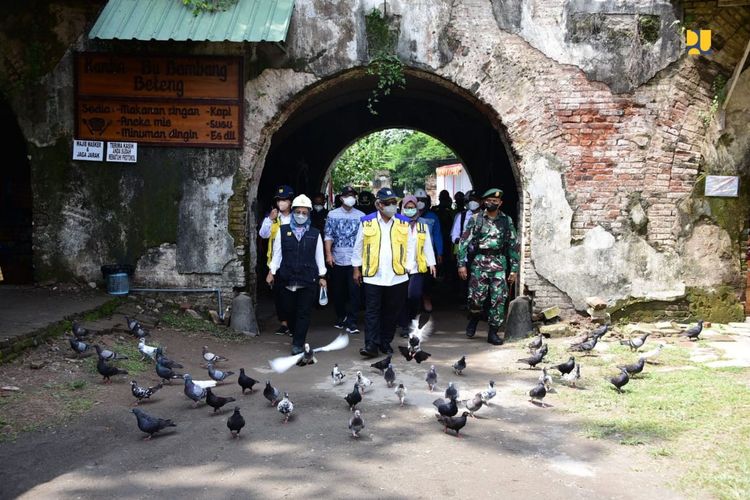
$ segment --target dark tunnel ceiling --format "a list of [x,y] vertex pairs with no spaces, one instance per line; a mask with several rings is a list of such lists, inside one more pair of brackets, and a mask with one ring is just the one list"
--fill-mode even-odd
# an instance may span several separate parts
[[260,209],[266,210],[270,203],[268,196],[278,184],[289,184],[298,192],[312,193],[319,190],[331,162],[351,143],[370,133],[387,128],[407,128],[420,130],[437,138],[453,150],[466,166],[475,188],[500,187],[505,190],[505,211],[516,218],[517,190],[505,147],[491,117],[484,113],[481,107],[460,94],[427,79],[409,76],[404,89],[397,89],[376,103],[377,115],[371,114],[367,107],[367,100],[376,81],[371,77],[347,78],[308,98],[289,118],[273,137],[258,192]]

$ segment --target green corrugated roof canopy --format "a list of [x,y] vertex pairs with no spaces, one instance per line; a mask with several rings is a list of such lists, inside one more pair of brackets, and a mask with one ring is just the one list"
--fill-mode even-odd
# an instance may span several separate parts
[[109,0],[89,34],[89,38],[130,40],[187,41],[276,42],[285,41],[295,0],[238,0],[224,11],[212,12],[204,12],[194,15],[191,8],[183,4],[182,0]]

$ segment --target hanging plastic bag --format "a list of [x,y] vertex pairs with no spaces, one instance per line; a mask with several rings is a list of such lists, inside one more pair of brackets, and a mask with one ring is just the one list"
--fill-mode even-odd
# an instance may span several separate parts
[[319,298],[319,305],[324,306],[328,304],[328,300],[327,287],[322,287],[321,285],[320,289]]

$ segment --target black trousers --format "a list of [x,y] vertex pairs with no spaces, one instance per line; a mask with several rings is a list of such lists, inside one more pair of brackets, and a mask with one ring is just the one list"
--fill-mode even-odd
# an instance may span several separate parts
[[331,292],[337,319],[342,321],[346,318],[346,326],[352,327],[356,326],[360,300],[360,292],[359,288],[353,281],[353,266],[342,266],[334,265],[330,273],[330,280]]
[[288,316],[284,306],[283,297],[283,292],[285,288],[279,285],[279,283],[275,283],[272,290],[275,308],[276,310],[277,318],[279,322],[283,322],[288,320]]
[[317,287],[311,286],[310,287],[300,288],[293,292],[285,287],[281,287],[280,295],[281,299],[281,303],[290,329],[293,335],[292,345],[302,348],[305,342],[310,323],[312,307],[317,297]]
[[409,283],[407,282],[390,286],[381,286],[364,283],[365,309],[365,349],[372,351],[382,348],[389,347],[394,337],[398,315],[405,305]]

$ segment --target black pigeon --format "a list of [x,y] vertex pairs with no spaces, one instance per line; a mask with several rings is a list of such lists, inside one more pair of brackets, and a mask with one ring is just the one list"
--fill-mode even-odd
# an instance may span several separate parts
[[156,347],[156,356],[155,360],[159,363],[169,368],[185,368],[181,364],[172,360],[165,355],[164,355],[162,347]]
[[432,355],[418,347],[416,349],[416,350],[411,347],[402,346],[398,346],[398,348],[401,353],[407,361],[415,360],[418,364],[428,359]]
[[230,431],[233,438],[238,438],[241,430],[245,425],[245,420],[240,413],[240,407],[235,407],[233,414],[228,418],[227,422],[227,426]]
[[535,368],[538,364],[542,362],[544,357],[547,353],[542,348],[530,356],[526,358],[522,358],[517,360],[517,362],[522,363],[528,364],[530,368]]
[[575,367],[575,358],[571,355],[567,361],[550,367],[550,369],[556,369],[562,374],[560,375],[565,375],[572,372]]
[[236,398],[230,397],[224,397],[216,395],[212,392],[211,388],[206,388],[206,404],[214,408],[214,414],[221,408],[225,405],[230,402],[234,402]]
[[545,396],[546,396],[547,392],[544,382],[539,382],[536,386],[529,391],[529,395],[532,401],[538,401],[543,405],[541,406],[546,406],[542,401]]
[[137,417],[138,428],[143,432],[149,434],[144,440],[150,440],[154,434],[168,427],[176,427],[176,424],[172,420],[153,417],[147,414],[139,408],[135,408],[131,410]]
[[73,320],[71,329],[73,334],[77,339],[81,339],[88,336],[91,332],[87,329],[78,324],[78,323],[74,321]]
[[462,375],[462,371],[467,368],[466,367],[466,356],[462,356],[459,360],[454,363],[452,367],[453,367],[454,373],[458,375]]
[[682,332],[679,336],[685,337],[693,341],[698,339],[702,331],[703,327],[704,320],[700,319],[697,324],[697,325],[690,328]]
[[599,339],[599,336],[594,336],[594,337],[581,343],[572,345],[568,349],[567,351],[588,353],[592,351],[596,345]]
[[641,348],[644,344],[650,333],[647,332],[637,337],[630,339],[626,339],[620,340],[620,344],[629,346],[632,351],[636,351]]
[[139,386],[135,380],[131,380],[131,391],[132,395],[136,398],[136,406],[142,399],[148,399],[156,392],[163,387],[162,382],[155,386],[149,387],[143,387]]
[[450,417],[455,416],[458,412],[458,408],[455,396],[454,398],[451,398],[447,401],[441,398],[436,399],[433,404],[437,409],[441,416],[446,416]]
[[70,337],[69,342],[71,349],[79,355],[79,356],[87,351],[91,346],[85,342],[75,339],[77,338]]
[[538,349],[542,347],[543,343],[543,333],[542,335],[541,333],[537,336],[530,342],[527,345],[530,351],[533,351]]
[[640,357],[636,363],[631,364],[622,366],[618,366],[618,368],[623,369],[627,372],[629,376],[636,375],[642,372],[644,368],[646,359],[645,357]]
[[302,355],[299,359],[296,364],[298,366],[303,366],[315,364],[317,361],[313,350],[308,343],[305,342]]
[[355,383],[352,392],[346,395],[344,398],[349,405],[350,411],[354,411],[356,409],[356,405],[362,401],[362,395],[360,391],[359,384]]
[[449,399],[458,397],[458,391],[455,386],[453,382],[449,382],[447,387],[445,391],[445,398]]
[[599,338],[600,338],[605,335],[608,331],[610,326],[609,324],[604,324],[594,330],[589,337],[589,338],[593,338],[595,336]]
[[114,366],[109,364],[103,359],[99,357],[97,364],[97,371],[102,375],[103,379],[103,383],[111,383],[110,377],[117,375],[124,375],[128,374],[128,371]]
[[610,378],[609,380],[618,392],[618,393],[622,393],[622,387],[628,383],[630,379],[628,372],[624,368],[620,368],[620,373],[617,375]]
[[214,368],[213,363],[209,363],[207,365],[209,377],[213,380],[217,382],[221,382],[230,376],[231,376],[235,373],[232,371],[227,371],[219,370]]
[[249,389],[252,394],[253,391],[253,387],[258,381],[246,375],[244,368],[240,368],[240,374],[238,378],[238,383],[242,389],[242,394],[245,394],[245,389]]
[[114,360],[127,360],[129,357],[120,355],[115,352],[108,349],[102,349],[98,344],[94,345],[94,346],[98,354],[99,358],[109,361]]
[[150,333],[141,326],[140,326],[134,330],[132,330],[132,333],[138,338],[144,338],[150,335]]
[[391,363],[392,357],[393,356],[389,355],[387,357],[370,365],[371,367],[376,369],[380,371],[381,374],[384,374],[384,371],[388,368]]
[[172,379],[183,379],[183,374],[176,373],[173,369],[158,362],[155,365],[155,369],[156,373],[164,383],[165,382],[171,383]]
[[384,378],[389,388],[393,387],[394,384],[396,379],[395,371],[394,370],[392,364],[389,363],[384,373]]
[[274,388],[271,384],[270,380],[266,380],[266,385],[263,391],[264,397],[270,402],[271,406],[275,406],[278,401],[279,401],[280,397],[280,393],[278,389]]
[[447,430],[450,429],[455,431],[458,438],[460,438],[460,430],[466,425],[467,417],[471,414],[467,411],[464,411],[461,416],[450,416],[436,415],[438,421],[444,425],[444,432],[447,433]]

